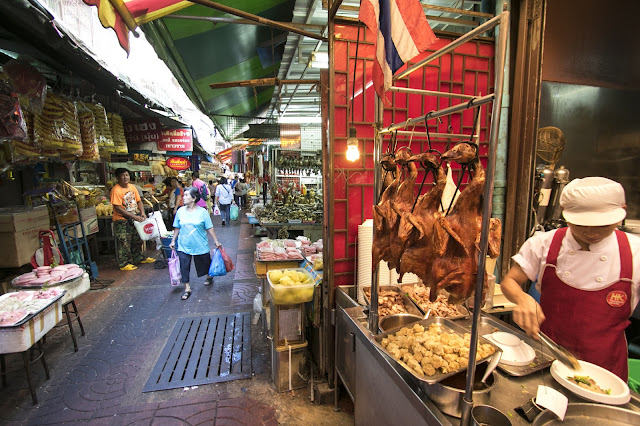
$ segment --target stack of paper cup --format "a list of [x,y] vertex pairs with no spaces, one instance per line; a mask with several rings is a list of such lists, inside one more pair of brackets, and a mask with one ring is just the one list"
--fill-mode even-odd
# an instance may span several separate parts
[[[363,224],[358,226],[357,262],[357,286],[358,302],[362,304],[366,303],[363,293],[362,288],[372,286],[372,256],[373,234],[373,219],[368,219]],[[378,269],[379,285],[388,285],[390,281],[390,272],[386,262],[381,261]]]

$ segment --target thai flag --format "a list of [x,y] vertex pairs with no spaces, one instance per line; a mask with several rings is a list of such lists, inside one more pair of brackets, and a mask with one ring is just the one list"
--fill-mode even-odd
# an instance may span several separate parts
[[358,18],[377,36],[375,43],[376,51],[373,72],[373,84],[378,95],[384,100],[386,91],[392,84],[392,75],[408,61],[412,59],[432,45],[437,39],[427,21],[426,17],[419,0],[362,0]]

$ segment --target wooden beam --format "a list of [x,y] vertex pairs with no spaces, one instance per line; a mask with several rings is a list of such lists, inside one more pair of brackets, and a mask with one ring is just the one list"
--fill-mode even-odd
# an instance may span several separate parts
[[217,89],[241,87],[255,87],[272,86],[288,84],[295,84],[293,85],[305,84],[318,85],[320,80],[310,79],[288,80],[282,80],[278,78],[263,78],[261,79],[256,79],[230,82],[212,83],[209,85],[211,89]]
[[301,35],[314,39],[326,42],[327,38],[320,35],[299,29],[289,24],[278,22],[253,14],[208,0],[188,0],[194,3],[213,9],[246,19],[264,24],[271,27]]

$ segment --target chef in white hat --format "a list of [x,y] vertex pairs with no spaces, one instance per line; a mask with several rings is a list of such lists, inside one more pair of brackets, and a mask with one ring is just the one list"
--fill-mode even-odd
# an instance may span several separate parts
[[[626,382],[628,378],[627,345],[624,330],[630,323],[629,319],[638,301],[640,293],[640,238],[625,233],[617,229],[626,215],[625,192],[619,183],[603,177],[588,177],[571,181],[562,192],[560,202],[568,227],[537,234],[527,240],[513,259],[515,263],[501,283],[504,294],[517,305],[513,312],[514,321],[530,335],[536,336],[540,329],[553,340],[568,349],[578,358],[601,366],[616,374]],[[527,280],[535,281],[541,295],[540,304],[521,289]]]

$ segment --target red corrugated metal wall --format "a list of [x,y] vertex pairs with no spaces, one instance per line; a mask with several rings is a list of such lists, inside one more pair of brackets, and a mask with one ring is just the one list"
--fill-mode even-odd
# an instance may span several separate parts
[[[335,107],[334,136],[335,143],[334,166],[334,276],[336,285],[349,285],[356,282],[357,225],[372,217],[373,193],[373,135],[375,92],[371,83],[374,52],[373,37],[365,28],[360,28],[360,40],[355,74],[354,63],[358,27],[335,25],[336,38],[334,51],[335,71],[335,84],[334,91]],[[494,44],[486,41],[473,41],[465,44],[395,84],[399,86],[471,95],[485,95],[493,92]],[[390,102],[384,109],[384,126],[421,116],[429,112],[466,101],[442,97],[411,95],[389,92],[387,96]],[[429,121],[429,132],[436,133],[472,134],[474,110],[465,111],[443,118],[441,123],[434,120]],[[351,119],[350,106],[355,75],[355,96],[353,104],[354,124],[357,130],[361,157],[355,162],[348,162],[345,157],[347,133]],[[485,160],[490,119],[491,103],[482,107],[480,119],[480,153]],[[410,146],[413,153],[423,152],[429,147],[426,137],[398,136],[398,146]],[[441,38],[431,49],[415,59],[415,63],[449,43],[451,39]],[[431,138],[432,147],[443,153],[447,148],[448,140]],[[390,136],[386,136],[382,152],[386,152]],[[425,132],[424,126],[415,126],[415,132]],[[422,172],[418,177],[418,182],[422,181]],[[430,188],[426,184],[423,193]],[[429,176],[426,182],[432,182]]]

